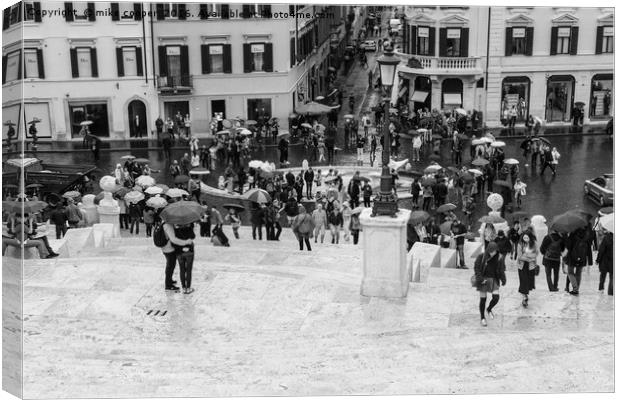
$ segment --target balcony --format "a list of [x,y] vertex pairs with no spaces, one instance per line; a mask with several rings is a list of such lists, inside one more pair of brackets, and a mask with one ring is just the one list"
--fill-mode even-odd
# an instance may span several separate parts
[[480,57],[436,57],[411,55],[403,53],[397,53],[395,54],[405,61],[414,56],[419,61],[423,68],[423,70],[412,68],[403,63],[399,66],[399,70],[403,72],[409,72],[417,74],[432,75],[459,75],[463,76],[474,75],[483,75],[483,69]]
[[159,91],[162,95],[171,94],[171,95],[178,94],[187,94],[192,92],[193,86],[193,80],[191,75],[182,75],[178,76],[157,76],[157,87]]

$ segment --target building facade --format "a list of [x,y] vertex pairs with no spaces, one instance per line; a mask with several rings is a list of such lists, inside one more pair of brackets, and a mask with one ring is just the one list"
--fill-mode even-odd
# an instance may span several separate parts
[[25,123],[35,117],[41,119],[38,137],[59,140],[79,139],[80,122],[88,118],[94,122],[90,129],[101,138],[120,139],[143,137],[155,130],[155,119],[189,114],[194,132],[210,132],[213,117],[253,119],[278,116],[284,129],[296,105],[327,93],[327,69],[335,62],[345,42],[351,11],[350,7],[334,6],[246,4],[57,2],[21,2],[4,10],[3,37],[3,115],[20,124],[18,131],[23,135]]
[[[3,118],[17,123],[20,137],[25,133],[26,122],[39,117],[38,137],[56,140],[79,140],[80,121],[93,120],[92,133],[105,139],[126,139],[144,137],[155,131],[155,119],[189,114],[194,132],[210,133],[213,117],[252,119],[279,117],[281,127],[287,129],[288,117],[299,104],[332,93],[327,77],[329,67],[339,67],[355,26],[363,22],[365,7],[270,4],[50,2],[20,2],[3,11]],[[456,107],[481,111],[488,127],[499,126],[507,110],[516,109],[519,121],[529,114],[541,117],[551,124],[568,124],[574,107],[582,102],[585,113],[584,123],[606,122],[613,113],[613,8],[519,7],[438,7],[408,6],[402,8],[402,26],[397,42],[397,53],[404,60],[398,68],[398,84],[393,87],[392,100],[403,99],[413,110],[422,108],[450,110]]]
[[[404,25],[399,51],[403,61],[399,69],[399,87],[392,97],[406,100],[412,109],[433,108],[446,110],[457,107],[483,112],[483,118],[489,127],[500,126],[503,118],[514,107],[521,122],[530,114],[541,118],[549,124],[570,123],[573,107],[584,107],[584,123],[606,122],[613,114],[613,25],[614,17],[613,8],[519,7],[407,7],[404,11]],[[418,68],[409,61],[412,55],[419,61],[423,69]]]

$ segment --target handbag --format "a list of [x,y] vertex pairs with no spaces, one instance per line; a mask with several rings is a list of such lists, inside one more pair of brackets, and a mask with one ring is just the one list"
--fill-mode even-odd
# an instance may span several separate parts
[[534,269],[534,275],[537,276],[539,275],[540,271],[540,267],[541,266],[537,265],[536,266]]
[[475,273],[471,276],[470,281],[472,287],[478,287],[486,284],[487,280],[484,276],[484,275],[486,271],[486,260],[484,254],[482,260],[482,262],[484,266],[480,279],[478,279]]

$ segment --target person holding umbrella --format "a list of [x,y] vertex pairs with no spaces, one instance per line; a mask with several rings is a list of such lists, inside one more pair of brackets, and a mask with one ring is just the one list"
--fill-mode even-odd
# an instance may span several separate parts
[[465,262],[464,248],[465,236],[467,233],[467,229],[465,225],[457,218],[455,218],[452,223],[451,228],[452,239],[455,239],[456,248],[459,259],[459,265],[457,265],[457,269],[467,269]]
[[262,241],[262,229],[265,224],[265,203],[259,203],[257,208],[253,209],[251,213],[251,217],[252,233],[253,240],[256,240],[256,233],[258,229],[258,239]]
[[526,190],[527,184],[523,183],[520,178],[517,178],[513,188],[514,188],[514,194],[517,204],[518,207],[521,208],[522,202],[522,197],[526,195]]
[[538,253],[535,236],[527,230],[521,237],[518,246],[518,267],[519,287],[518,291],[523,295],[522,306],[527,309],[529,299],[528,295],[531,290],[535,288],[536,261]]

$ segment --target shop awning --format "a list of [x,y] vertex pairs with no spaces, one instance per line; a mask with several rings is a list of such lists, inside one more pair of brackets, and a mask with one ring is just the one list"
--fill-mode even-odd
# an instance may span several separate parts
[[461,95],[460,93],[445,93],[443,94],[444,100],[444,104],[447,105],[460,105],[462,104]]
[[412,101],[417,102],[425,102],[427,97],[429,93],[427,92],[419,91],[415,91],[411,99]]

